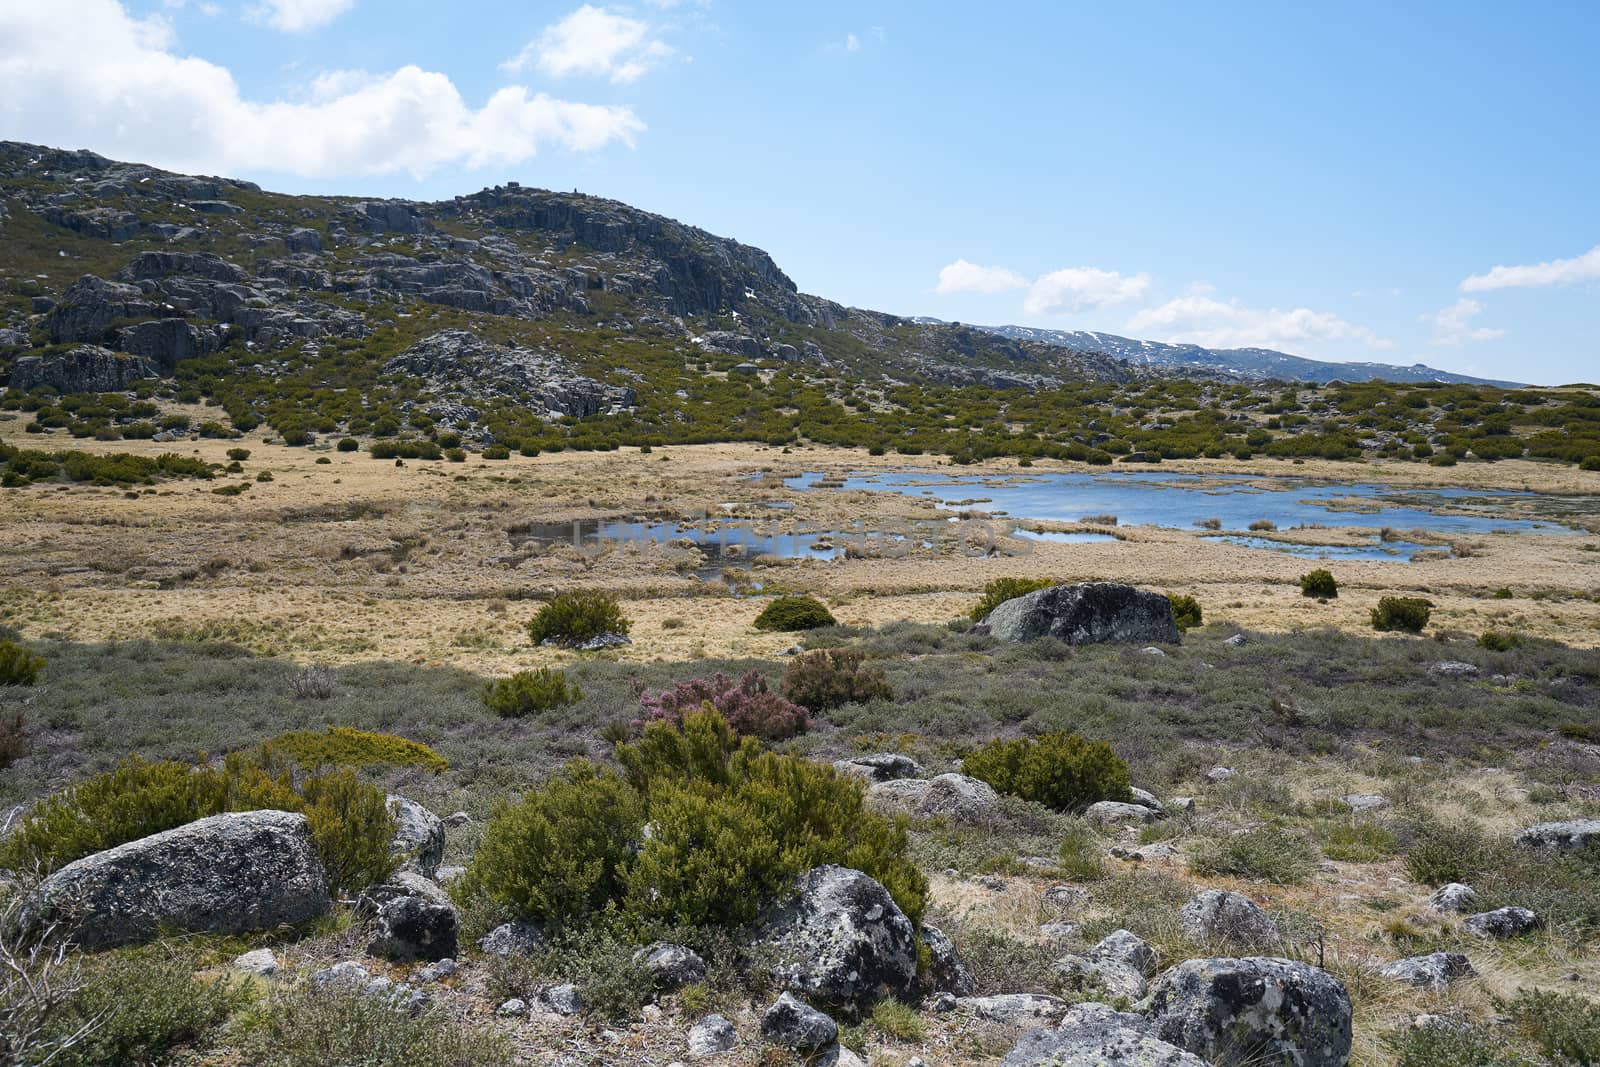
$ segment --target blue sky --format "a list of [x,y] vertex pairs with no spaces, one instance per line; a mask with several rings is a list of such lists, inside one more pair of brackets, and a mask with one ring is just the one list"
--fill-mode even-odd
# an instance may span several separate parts
[[639,2],[607,5],[344,0],[0,0],[0,114],[0,136],[76,146],[173,167],[239,175],[285,191],[442,198],[506,180],[610,196],[766,248],[805,291],[880,310],[1228,345],[1261,345],[1321,358],[1411,363],[1543,383],[1600,378],[1600,7],[1593,4],[1040,4]]

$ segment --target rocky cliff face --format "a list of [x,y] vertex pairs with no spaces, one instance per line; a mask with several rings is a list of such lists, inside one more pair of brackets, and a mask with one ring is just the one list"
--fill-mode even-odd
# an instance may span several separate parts
[[433,335],[385,364],[385,373],[410,375],[427,381],[441,400],[428,408],[429,415],[452,424],[475,421],[458,407],[489,399],[508,398],[552,416],[584,417],[629,408],[637,401],[633,388],[611,387],[577,373],[559,357],[522,348],[489,344],[466,330],[450,330]]

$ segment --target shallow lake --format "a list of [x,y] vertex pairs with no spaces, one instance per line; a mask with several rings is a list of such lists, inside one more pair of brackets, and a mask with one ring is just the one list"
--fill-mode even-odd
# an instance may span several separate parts
[[[1498,490],[1433,489],[1400,491],[1381,483],[1318,483],[1296,478],[1151,472],[1058,473],[998,477],[895,471],[851,474],[838,489],[892,492],[1020,520],[1075,522],[1089,516],[1116,516],[1118,524],[1190,529],[1203,520],[1217,519],[1220,529],[1240,531],[1263,519],[1280,529],[1308,526],[1412,529],[1441,534],[1472,534],[1498,531],[1564,533],[1579,532],[1559,523],[1515,517],[1520,503],[1539,499],[1537,494]],[[823,475],[811,471],[785,480],[790,489],[810,490]],[[1355,558],[1406,558],[1382,554]]]

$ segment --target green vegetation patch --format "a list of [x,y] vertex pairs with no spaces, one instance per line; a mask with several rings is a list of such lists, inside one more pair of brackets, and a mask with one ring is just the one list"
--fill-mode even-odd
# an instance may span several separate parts
[[268,752],[284,757],[307,769],[326,767],[419,767],[440,774],[448,769],[449,762],[425,744],[395,735],[364,731],[349,727],[330,727],[323,731],[304,730],[287,732],[264,744]]
[[821,601],[810,595],[786,595],[777,597],[768,604],[757,617],[753,624],[756,629],[764,631],[794,632],[836,625],[836,620]]
[[1105,741],[1093,741],[1067,732],[1054,732],[1035,737],[993,741],[964,758],[962,765],[964,773],[984,781],[998,791],[1062,811],[1075,811],[1101,800],[1127,801],[1131,798],[1128,766]]
[[540,608],[527,627],[530,638],[536,644],[577,645],[606,635],[627,635],[632,624],[623,614],[616,598],[606,593],[594,591],[570,591],[561,593]]

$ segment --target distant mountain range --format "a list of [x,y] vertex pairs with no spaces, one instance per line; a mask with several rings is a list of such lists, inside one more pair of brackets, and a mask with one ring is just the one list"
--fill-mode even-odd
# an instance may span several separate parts
[[[1479,378],[1440,370],[1421,363],[1403,366],[1371,362],[1337,362],[1319,361],[1262,348],[1212,349],[1193,344],[1176,344],[1134,339],[1096,331],[1067,331],[1012,325],[968,326],[1013,340],[1033,342],[1087,352],[1096,352],[1146,367],[1226,372],[1257,380],[1276,379],[1305,381],[1323,384],[1333,380],[1362,381],[1375,379],[1398,382],[1438,382],[1506,386],[1516,386],[1522,383]],[[923,316],[915,321],[933,325],[943,321]]]

